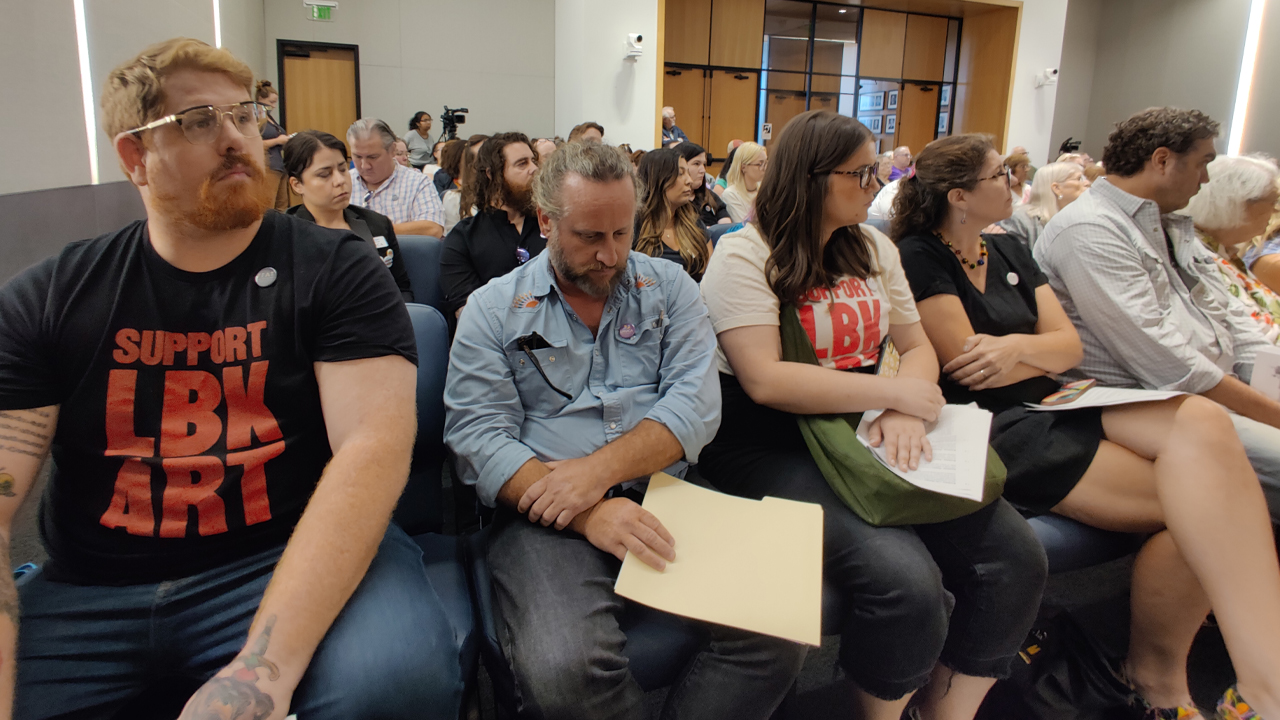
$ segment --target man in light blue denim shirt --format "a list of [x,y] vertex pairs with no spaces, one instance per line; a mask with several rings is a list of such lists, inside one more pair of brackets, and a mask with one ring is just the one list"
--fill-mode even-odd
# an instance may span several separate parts
[[[460,318],[446,385],[446,440],[456,454],[462,481],[475,485],[482,502],[498,508],[488,550],[503,649],[513,669],[522,713],[537,718],[646,718],[643,692],[628,670],[618,618],[625,606],[611,588],[628,550],[661,571],[674,557],[675,541],[657,519],[638,505],[643,481],[660,469],[682,475],[720,425],[720,396],[715,360],[716,339],[696,285],[677,263],[630,252],[637,191],[628,159],[615,149],[591,142],[566,145],[542,169],[533,188],[548,249],[534,260],[472,293]],[[768,718],[798,674],[805,650],[794,643],[709,624],[709,640],[670,691],[665,717]]]

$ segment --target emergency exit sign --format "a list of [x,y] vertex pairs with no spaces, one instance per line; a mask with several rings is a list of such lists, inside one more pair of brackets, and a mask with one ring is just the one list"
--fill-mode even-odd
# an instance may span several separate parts
[[312,5],[309,6],[310,12],[310,19],[320,21],[331,21],[333,8],[326,6]]

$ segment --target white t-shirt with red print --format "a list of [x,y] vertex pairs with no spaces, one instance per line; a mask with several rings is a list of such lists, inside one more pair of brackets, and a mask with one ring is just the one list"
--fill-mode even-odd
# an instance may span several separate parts
[[[865,224],[860,230],[874,242],[874,259],[880,274],[868,279],[842,278],[830,288],[815,288],[808,293],[798,308],[800,318],[822,366],[841,370],[875,366],[890,325],[904,325],[920,322],[909,284],[902,269],[897,248],[886,235]],[[782,304],[769,285],[765,271],[770,248],[752,224],[720,239],[700,285],[716,334],[735,328],[756,325],[780,326],[779,314]],[[733,374],[722,349],[716,353],[720,372]]]

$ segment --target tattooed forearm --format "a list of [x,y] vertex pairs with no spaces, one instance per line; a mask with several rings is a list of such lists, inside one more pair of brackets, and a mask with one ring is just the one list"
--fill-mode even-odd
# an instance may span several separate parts
[[0,422],[4,421],[25,428],[19,432],[29,432],[37,435],[43,439],[47,439],[52,433],[51,413],[38,409],[16,411],[0,411]]
[[43,460],[44,456],[42,452],[11,445],[6,445],[0,444],[0,450],[12,452],[34,458],[38,460]]
[[263,628],[245,653],[232,662],[231,666],[240,665],[229,677],[220,676],[209,680],[191,700],[179,720],[262,720],[271,715],[276,707],[273,698],[258,688],[257,683],[261,679],[256,671],[260,668],[267,670],[267,680],[273,681],[279,678],[279,667],[265,657],[277,616],[271,615],[265,622]]
[[20,614],[19,599],[12,573],[7,570],[11,565],[9,557],[9,543],[7,539],[0,538],[0,568],[6,568],[5,572],[0,573],[0,612],[9,618],[15,629],[18,627]]

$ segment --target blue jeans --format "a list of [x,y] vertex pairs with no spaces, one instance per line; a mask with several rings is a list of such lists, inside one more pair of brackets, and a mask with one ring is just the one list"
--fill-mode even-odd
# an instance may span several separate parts
[[[108,718],[157,680],[200,684],[228,664],[245,644],[249,627],[284,547],[280,546],[199,575],[163,583],[113,587],[78,585],[52,581],[41,573],[21,588],[22,615],[19,642],[15,720],[61,717]],[[458,718],[462,692],[461,668],[452,628],[424,570],[421,549],[396,525],[390,527],[368,572],[323,639],[292,698],[291,712],[303,720],[351,719]]]

